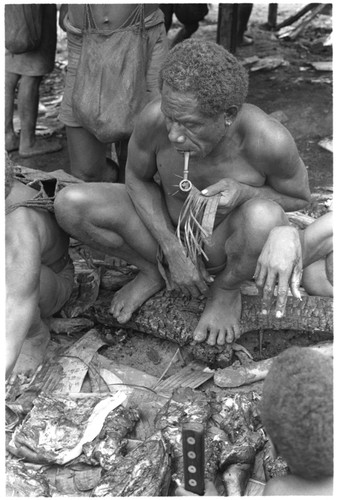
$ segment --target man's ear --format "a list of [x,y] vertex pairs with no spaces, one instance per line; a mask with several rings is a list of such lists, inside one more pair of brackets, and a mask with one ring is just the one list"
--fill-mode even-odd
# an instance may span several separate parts
[[232,124],[236,117],[238,113],[238,107],[234,105],[232,106],[231,106],[226,110],[224,114],[225,123],[228,127],[229,126]]

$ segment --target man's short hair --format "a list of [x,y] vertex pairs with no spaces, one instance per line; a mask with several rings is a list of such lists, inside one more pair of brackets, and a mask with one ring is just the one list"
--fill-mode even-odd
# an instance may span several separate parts
[[176,91],[193,93],[199,102],[201,112],[207,116],[213,116],[225,111],[231,106],[241,107],[246,98],[248,90],[248,75],[245,69],[233,55],[221,46],[213,42],[190,39],[178,44],[170,50],[160,72],[159,79],[161,89],[164,82]]
[[333,475],[333,359],[314,349],[297,347],[293,347],[288,349],[275,358],[264,383],[261,408],[261,415],[263,424],[278,453],[285,459],[292,473],[304,478],[311,479]]

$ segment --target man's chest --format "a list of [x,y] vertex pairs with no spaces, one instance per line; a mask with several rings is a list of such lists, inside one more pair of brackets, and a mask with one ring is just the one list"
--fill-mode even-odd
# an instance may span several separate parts
[[[208,158],[200,158],[190,157],[188,164],[188,169],[187,176],[194,186],[201,190],[219,181],[224,178],[231,178],[239,182],[253,186],[262,186],[265,182],[265,178],[249,161],[244,154],[237,152],[233,152],[216,159]],[[171,147],[167,147],[160,150],[157,155],[157,166],[159,175],[163,186],[172,190],[174,188],[178,189],[179,183],[184,178],[184,168],[186,164],[184,160],[184,155],[178,153]]]

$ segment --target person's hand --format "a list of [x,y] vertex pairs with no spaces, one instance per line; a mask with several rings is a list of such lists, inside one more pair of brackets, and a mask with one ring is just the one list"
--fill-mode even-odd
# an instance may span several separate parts
[[277,285],[276,318],[281,318],[284,314],[286,305],[289,285],[293,296],[301,300],[301,295],[299,290],[302,274],[302,250],[299,232],[296,228],[289,226],[281,226],[272,229],[258,259],[254,275],[254,278],[257,286],[262,289],[262,314],[268,314],[270,308],[275,286]]
[[225,215],[241,204],[242,184],[234,179],[229,178],[225,178],[201,191],[201,194],[207,197],[213,196],[217,194],[221,193],[221,196],[218,207],[218,212]]
[[[214,484],[210,481],[206,479],[205,482],[205,491],[203,496],[219,496]],[[175,494],[175,496],[200,496],[186,490],[185,489],[183,485],[176,487]]]
[[170,252],[170,254],[166,256],[170,271],[170,277],[173,283],[174,289],[181,291],[184,295],[196,297],[200,296],[202,294],[206,294],[208,290],[208,286],[213,280],[203,265],[201,266],[200,273],[194,264],[187,256],[183,248],[180,246],[174,251]]

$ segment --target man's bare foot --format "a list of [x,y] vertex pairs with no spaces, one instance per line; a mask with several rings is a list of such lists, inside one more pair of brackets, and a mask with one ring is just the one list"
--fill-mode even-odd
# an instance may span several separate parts
[[5,148],[8,153],[19,149],[19,145],[20,141],[19,136],[14,133],[6,133],[5,136]]
[[241,296],[240,289],[230,290],[223,289],[215,286],[211,291],[211,295],[207,301],[206,306],[193,335],[195,341],[199,343],[207,340],[208,345],[223,345],[226,343],[232,343],[235,339],[239,338],[241,333],[240,329],[241,305]]
[[56,152],[62,149],[62,144],[58,139],[54,138],[47,139],[41,138],[36,140],[33,146],[29,147],[24,147],[20,145],[19,152],[20,156],[27,158],[38,155],[41,155]]
[[148,299],[157,292],[162,289],[164,285],[164,281],[159,273],[155,273],[151,276],[140,271],[134,279],[125,285],[114,295],[109,312],[111,314],[116,318],[118,322],[123,324],[128,322],[135,311]]
[[44,360],[50,339],[50,333],[46,324],[41,320],[38,328],[30,332],[24,342],[19,356],[16,362],[13,372],[14,373],[34,374],[37,369],[42,363]]

